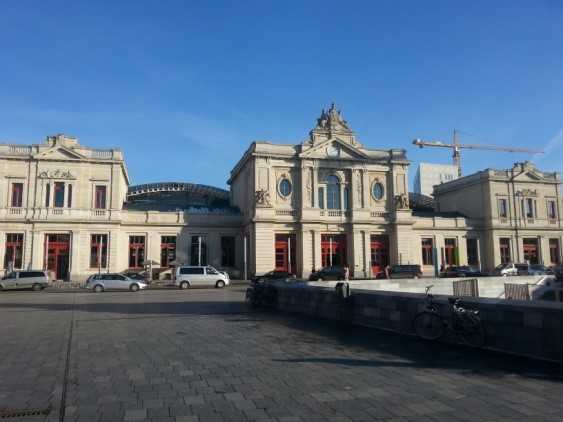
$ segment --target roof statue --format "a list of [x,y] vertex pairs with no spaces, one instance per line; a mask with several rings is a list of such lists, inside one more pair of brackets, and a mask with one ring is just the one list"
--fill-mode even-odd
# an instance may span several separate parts
[[310,138],[307,142],[311,144],[321,143],[333,139],[338,139],[342,142],[352,145],[356,145],[355,133],[350,129],[347,122],[341,117],[341,111],[336,109],[334,103],[332,103],[331,108],[327,111],[323,109],[320,116],[317,120],[317,126],[309,133]]
[[330,110],[329,109],[328,114],[323,108],[320,118],[317,118],[318,122],[317,126],[313,129],[314,131],[337,132],[351,132],[346,121],[342,119],[340,110],[336,110],[334,102],[333,104],[332,102]]

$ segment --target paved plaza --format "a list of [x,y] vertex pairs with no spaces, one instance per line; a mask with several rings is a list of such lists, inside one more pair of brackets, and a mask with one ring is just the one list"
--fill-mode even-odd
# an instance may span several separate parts
[[94,293],[81,290],[73,292],[0,292],[1,341],[0,346],[0,419],[34,421],[279,421],[496,421],[563,420],[563,366],[484,350],[475,351],[448,343],[425,343],[411,336],[267,309],[251,310],[244,305],[245,286],[230,286],[223,289],[184,290],[165,288],[136,292]]

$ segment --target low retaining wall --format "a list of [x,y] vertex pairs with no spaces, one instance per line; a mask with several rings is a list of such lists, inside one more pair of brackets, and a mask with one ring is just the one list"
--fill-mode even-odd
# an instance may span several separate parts
[[[335,288],[279,283],[277,309],[311,315],[329,319],[347,321],[351,323],[412,334],[411,322],[415,314],[427,306],[422,293],[413,293],[351,289],[348,303],[338,299]],[[563,303],[495,299],[487,298],[462,297],[463,306],[470,309],[478,309],[487,329],[488,338],[485,347],[506,352],[563,362],[563,307]],[[435,295],[437,306],[447,318],[451,314],[451,306],[447,302],[448,295]]]

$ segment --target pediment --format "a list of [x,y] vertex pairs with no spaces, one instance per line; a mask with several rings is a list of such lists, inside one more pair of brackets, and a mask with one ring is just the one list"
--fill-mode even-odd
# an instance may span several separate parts
[[37,159],[41,159],[58,160],[56,159],[65,160],[83,160],[86,158],[81,155],[69,149],[59,145],[43,150],[34,155],[33,158]]
[[322,142],[316,143],[306,150],[300,153],[298,157],[303,158],[326,159],[362,160],[367,160],[370,158],[366,154],[350,145],[350,144],[335,137]]
[[513,177],[513,181],[518,182],[534,182],[543,181],[544,179],[542,176],[534,172],[530,171],[525,171],[519,174],[518,174]]

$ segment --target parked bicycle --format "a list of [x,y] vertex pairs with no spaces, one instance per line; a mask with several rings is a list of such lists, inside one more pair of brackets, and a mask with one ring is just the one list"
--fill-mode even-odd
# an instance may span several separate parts
[[270,282],[266,282],[263,280],[259,280],[254,282],[252,286],[247,288],[245,301],[248,306],[253,307],[258,307],[262,305],[269,307],[274,307],[277,303],[277,290],[274,285]]
[[452,314],[449,319],[440,314],[434,303],[434,296],[429,292],[433,285],[426,287],[425,293],[427,302],[426,310],[418,313],[414,318],[412,322],[412,328],[416,335],[422,339],[431,341],[440,339],[446,330],[451,332],[464,343],[469,346],[475,348],[481,347],[485,344],[487,337],[486,329],[476,310],[471,310],[461,307],[461,303],[459,298],[455,297],[448,298],[448,302],[452,305]]

